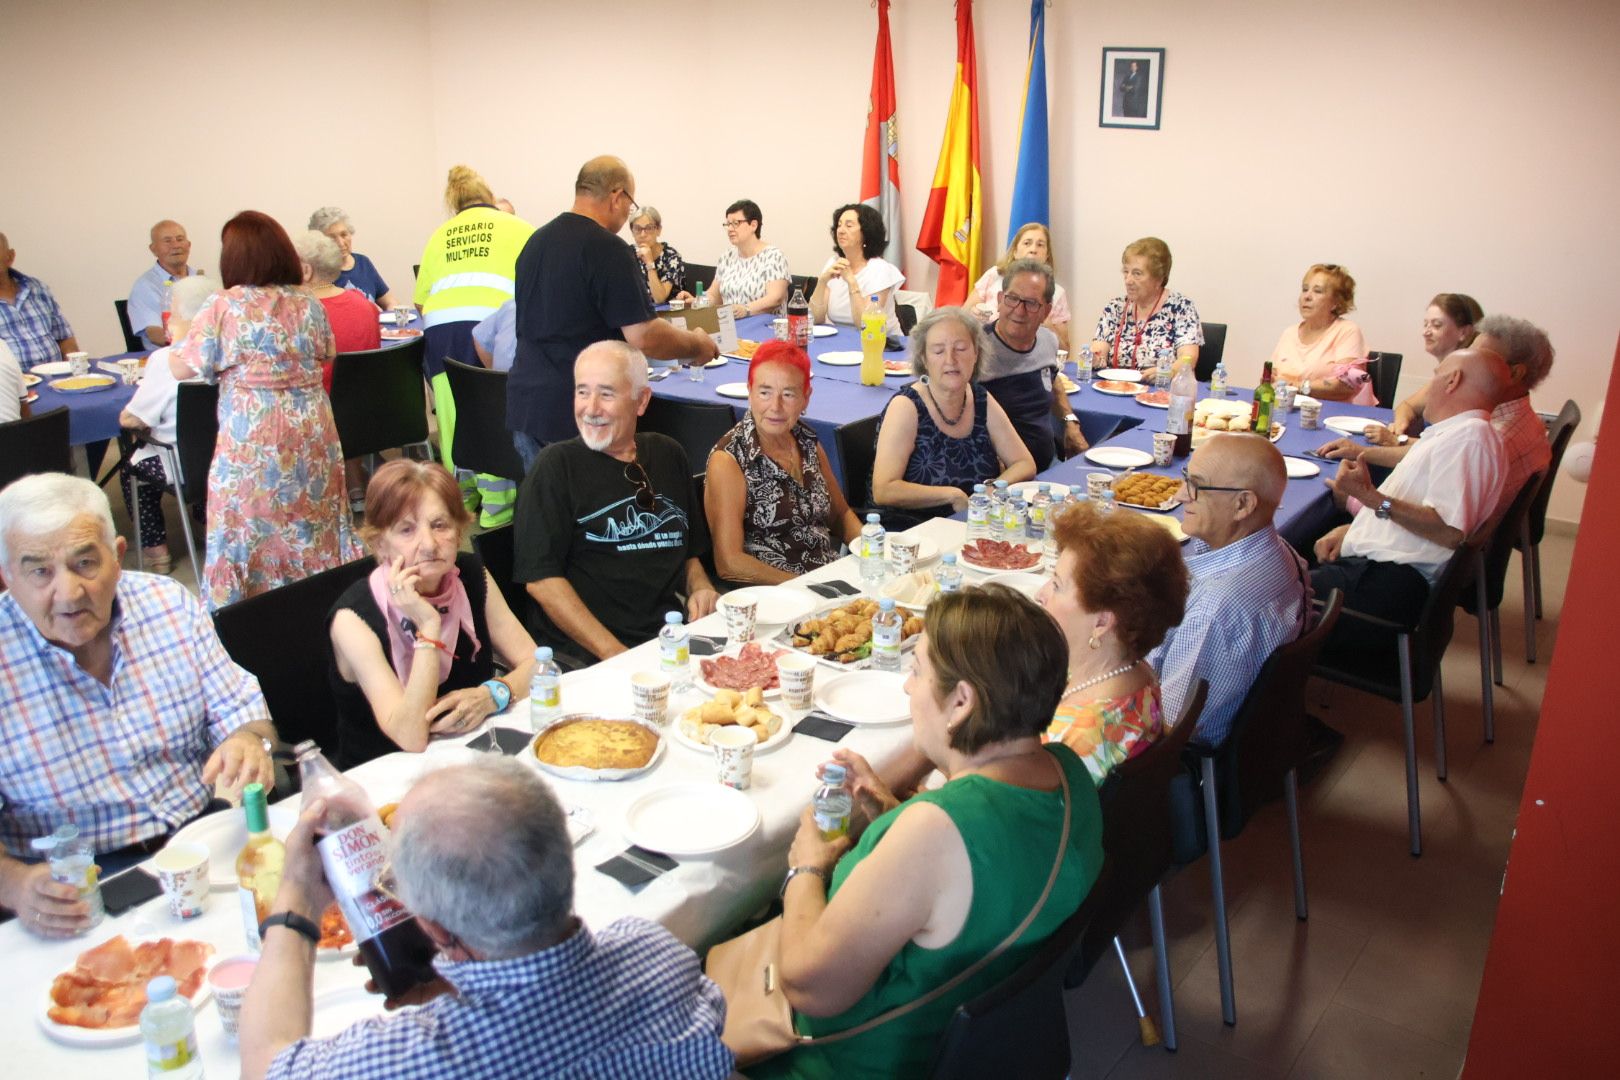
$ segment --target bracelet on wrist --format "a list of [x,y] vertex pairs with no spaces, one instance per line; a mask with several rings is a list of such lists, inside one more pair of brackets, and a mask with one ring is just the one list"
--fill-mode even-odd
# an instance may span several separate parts
[[283,911],[270,915],[259,924],[259,934],[262,939],[270,928],[282,926],[306,938],[312,946],[318,946],[321,936],[320,928],[315,922],[292,911]]
[[428,647],[437,649],[449,655],[450,649],[444,642],[420,633],[416,634],[415,647],[420,648]]
[[794,878],[801,874],[811,874],[821,879],[823,888],[827,888],[830,883],[829,874],[818,867],[807,865],[791,866],[783,881],[779,894],[779,898],[784,897],[788,887]]

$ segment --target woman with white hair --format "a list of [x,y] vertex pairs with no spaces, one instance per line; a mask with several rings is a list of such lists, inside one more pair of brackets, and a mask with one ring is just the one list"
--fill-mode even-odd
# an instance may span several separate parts
[[342,257],[335,283],[338,287],[359,292],[384,310],[391,310],[397,302],[371,260],[364,255],[351,250],[355,232],[344,209],[334,206],[325,206],[311,214],[308,229],[324,234],[336,243]]
[[[302,266],[305,292],[320,302],[331,326],[339,353],[373,350],[381,347],[378,308],[359,290],[343,288],[337,284],[342,258],[340,246],[323,233],[311,229],[292,238]],[[323,383],[330,394],[333,366],[327,362],[323,367]]]

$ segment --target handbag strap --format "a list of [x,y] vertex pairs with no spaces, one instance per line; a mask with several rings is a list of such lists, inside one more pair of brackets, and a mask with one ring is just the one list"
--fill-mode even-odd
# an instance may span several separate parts
[[1062,824],[1056,855],[1045,885],[1030,911],[1008,935],[979,960],[928,993],[845,1030],[820,1036],[795,1035],[795,1045],[832,1042],[854,1037],[925,1006],[960,986],[983,970],[1017,941],[1031,925],[1043,908],[1058,878],[1067,849],[1071,830],[1072,799],[1068,775],[1061,759],[1049,751],[1049,756],[1058,771],[1062,795],[1061,808]]

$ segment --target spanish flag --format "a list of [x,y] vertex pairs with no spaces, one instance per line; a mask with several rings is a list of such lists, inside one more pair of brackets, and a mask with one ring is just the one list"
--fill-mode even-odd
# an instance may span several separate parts
[[957,0],[957,65],[943,141],[916,248],[940,266],[935,301],[940,306],[962,304],[981,271],[981,209],[979,133],[976,104],[976,70],[971,0]]
[[899,197],[897,110],[888,14],[890,0],[877,0],[878,28],[867,127],[865,137],[860,195],[861,202],[878,210],[886,228],[888,239],[884,257],[898,269],[903,266]]

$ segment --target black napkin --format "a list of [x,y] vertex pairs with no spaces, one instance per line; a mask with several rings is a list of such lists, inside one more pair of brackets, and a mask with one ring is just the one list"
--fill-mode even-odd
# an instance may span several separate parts
[[678,866],[677,862],[668,856],[633,845],[624,852],[596,866],[597,870],[604,873],[628,887],[632,888],[646,883]]
[[717,654],[725,647],[726,639],[693,634],[689,638],[689,656],[705,656]]
[[841,580],[831,580],[822,582],[806,583],[806,587],[827,599],[840,599],[846,597],[860,595],[860,589]]
[[836,720],[822,712],[813,712],[798,720],[793,729],[796,734],[803,734],[830,742],[839,742],[855,725]]
[[517,729],[495,726],[468,741],[466,748],[482,752],[499,752],[509,756],[517,754],[527,749],[533,738],[531,734]]

